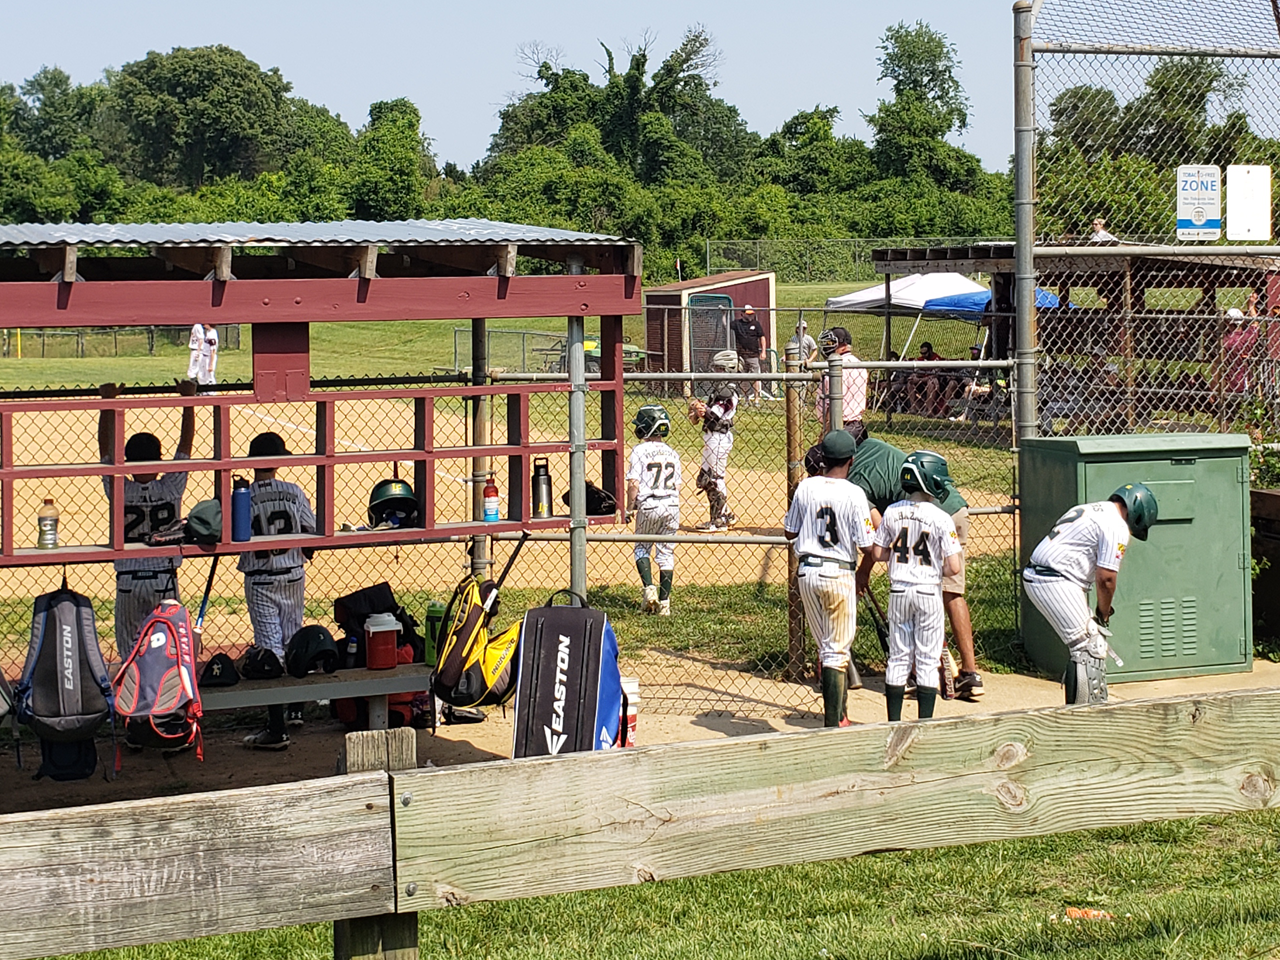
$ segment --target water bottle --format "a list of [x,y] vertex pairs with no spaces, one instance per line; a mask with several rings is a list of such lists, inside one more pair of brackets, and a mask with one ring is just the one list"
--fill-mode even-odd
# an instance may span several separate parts
[[52,498],[44,498],[42,506],[38,510],[38,530],[37,547],[43,549],[54,549],[59,546],[58,537],[58,530],[60,513]]
[[439,637],[446,611],[446,606],[442,601],[432,600],[427,605],[425,618],[427,627],[427,638],[431,646],[433,655],[439,641]]
[[356,667],[358,658],[359,647],[358,638],[354,636],[347,637],[346,654],[344,664],[344,668],[349,669]]
[[492,475],[490,475],[483,489],[483,521],[488,522],[496,522],[500,521],[499,491]]
[[236,542],[248,541],[252,534],[252,500],[249,484],[235,486],[232,492],[232,540]]
[[552,485],[547,458],[535,458],[533,462],[532,489],[532,518],[537,519],[543,519],[550,518],[552,514]]

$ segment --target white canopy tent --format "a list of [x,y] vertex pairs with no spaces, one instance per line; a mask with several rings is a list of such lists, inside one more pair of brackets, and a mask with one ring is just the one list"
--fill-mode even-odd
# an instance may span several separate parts
[[[928,273],[903,276],[890,282],[889,287],[890,307],[897,313],[918,314],[926,302],[935,298],[986,291],[988,288],[958,273]],[[830,298],[826,301],[825,310],[832,312],[883,313],[885,308],[885,288],[882,283],[838,297]]]

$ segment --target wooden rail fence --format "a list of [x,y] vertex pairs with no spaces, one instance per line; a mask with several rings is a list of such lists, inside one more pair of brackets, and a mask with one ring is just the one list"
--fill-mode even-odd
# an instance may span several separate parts
[[427,770],[404,770],[414,758],[413,730],[349,735],[347,775],[298,783],[0,817],[0,897],[23,908],[0,912],[0,960],[12,960],[320,921],[335,921],[336,957],[414,960],[417,911],[480,901],[534,896],[894,850],[1004,839],[1275,806],[1280,778],[1280,689],[749,737]]

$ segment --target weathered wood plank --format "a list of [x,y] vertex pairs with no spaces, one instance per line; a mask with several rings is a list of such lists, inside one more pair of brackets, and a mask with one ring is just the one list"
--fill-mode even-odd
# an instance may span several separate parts
[[368,773],[262,787],[0,816],[0,846],[4,867],[0,872],[0,899],[21,907],[0,912],[0,959],[15,960],[382,913],[395,909],[388,782],[386,773]]
[[869,851],[943,846],[1273,806],[1280,772],[1280,690],[1048,710],[667,745],[624,751],[491,763],[392,775],[394,796],[412,795],[412,803],[395,811],[397,878],[401,891],[416,883],[416,896],[399,898],[403,910],[530,896],[857,855]]

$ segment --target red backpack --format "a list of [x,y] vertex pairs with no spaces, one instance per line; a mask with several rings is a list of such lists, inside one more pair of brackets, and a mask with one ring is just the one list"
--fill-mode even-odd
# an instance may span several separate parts
[[203,710],[196,681],[194,646],[188,613],[185,607],[175,600],[163,600],[143,624],[133,649],[122,665],[113,682],[117,712],[124,718],[129,739],[138,744],[172,751],[195,743],[198,759],[203,759],[202,740],[199,723]]

